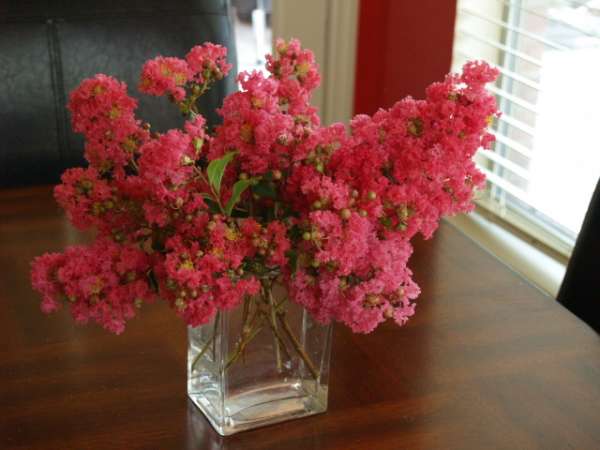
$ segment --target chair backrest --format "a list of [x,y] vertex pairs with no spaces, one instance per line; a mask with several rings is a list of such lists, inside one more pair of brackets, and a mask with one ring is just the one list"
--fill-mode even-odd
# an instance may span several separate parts
[[84,164],[82,138],[72,132],[66,104],[69,92],[84,79],[98,73],[106,73],[126,82],[131,95],[139,99],[138,116],[152,124],[153,129],[164,130],[181,124],[182,119],[175,108],[164,98],[142,96],[136,91],[140,70],[144,61],[158,55],[183,57],[192,46],[208,41],[228,46],[230,60],[234,67],[227,79],[207,94],[201,106],[211,126],[218,120],[213,110],[220,105],[224,96],[235,88],[235,49],[232,26],[228,14],[228,0],[76,0],[27,0],[0,2],[0,187],[56,182],[65,168]]
[[600,180],[591,199],[581,230],[579,234],[563,280],[557,298],[560,303],[600,333]]

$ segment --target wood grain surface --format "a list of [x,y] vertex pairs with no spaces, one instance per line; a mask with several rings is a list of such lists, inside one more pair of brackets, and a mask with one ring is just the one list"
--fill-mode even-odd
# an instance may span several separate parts
[[433,241],[418,241],[411,265],[422,291],[416,316],[402,329],[387,323],[370,335],[355,335],[343,326],[335,326],[328,413],[221,438],[186,398],[186,340],[184,324],[161,303],[145,308],[121,336],[113,336],[95,326],[82,327],[74,324],[65,310],[46,318],[39,310],[39,298],[29,287],[29,261],[36,255],[90,239],[70,228],[47,187],[0,191],[0,449],[175,449],[244,450],[329,449],[359,450],[416,449],[600,449],[600,337],[549,297],[538,291],[449,225],[443,224]]

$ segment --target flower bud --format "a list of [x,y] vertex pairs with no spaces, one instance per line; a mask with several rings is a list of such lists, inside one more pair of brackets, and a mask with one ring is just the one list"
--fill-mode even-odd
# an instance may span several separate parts
[[307,241],[311,239],[311,233],[309,232],[305,232],[302,234],[302,238]]
[[377,197],[377,194],[373,191],[369,191],[367,195],[367,198],[372,201],[373,199],[374,201]]
[[369,305],[374,306],[378,306],[376,305],[380,304],[381,300],[379,296],[375,294],[368,294],[366,297],[366,301]]
[[410,135],[414,136],[415,137],[420,137],[423,133],[423,123],[422,119],[421,119],[417,117],[417,118],[410,119],[407,125],[407,129]]
[[195,137],[192,142],[192,144],[196,152],[198,152],[200,151],[202,146],[203,146],[204,140],[198,137]]
[[184,166],[189,166],[194,164],[194,160],[187,155],[184,155],[181,160],[181,164]]
[[393,317],[393,311],[394,311],[392,307],[389,307],[385,309],[383,314],[386,319],[389,319]]
[[351,215],[351,211],[349,209],[345,208],[341,210],[341,217],[346,220],[350,219]]

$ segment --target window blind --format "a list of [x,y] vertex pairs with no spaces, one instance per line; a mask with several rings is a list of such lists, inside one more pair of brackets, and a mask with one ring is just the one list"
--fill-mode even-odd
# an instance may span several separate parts
[[479,151],[476,157],[477,166],[487,175],[487,188],[477,199],[478,204],[565,257],[570,254],[600,172],[600,144],[596,130],[600,123],[600,34],[600,0],[584,1],[546,0],[458,0],[453,61],[453,70],[458,71],[467,60],[484,59],[500,70],[498,81],[488,89],[496,96],[502,115],[493,125],[492,131],[496,138],[492,151]]

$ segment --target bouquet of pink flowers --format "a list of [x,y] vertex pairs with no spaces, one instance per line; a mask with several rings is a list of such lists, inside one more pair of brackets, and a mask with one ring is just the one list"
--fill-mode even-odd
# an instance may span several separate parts
[[357,115],[346,128],[345,124],[322,125],[309,97],[320,81],[312,52],[301,48],[298,40],[278,41],[274,55],[267,58],[268,77],[259,72],[239,74],[240,91],[228,96],[218,111],[223,121],[210,135],[197,108],[198,99],[230,70],[224,47],[208,43],[193,48],[184,59],[160,56],[144,64],[138,89],[150,95],[165,96],[188,118],[183,128],[157,133],[135,117],[136,101],[127,94],[125,84],[103,74],[85,80],[70,94],[69,105],[74,130],[86,136],[85,156],[90,166],[66,170],[54,195],[77,229],[95,228],[98,236],[91,245],[70,247],[63,253],[46,254],[35,259],[32,266],[32,284],[42,295],[41,309],[48,314],[66,303],[77,323],[92,320],[119,334],[143,304],[160,299],[168,302],[190,327],[208,323],[219,312],[262,297],[268,303],[274,283],[285,285],[289,300],[300,304],[320,322],[340,321],[358,332],[368,333],[388,318],[402,326],[414,312],[414,299],[420,294],[407,263],[412,251],[410,240],[416,233],[431,237],[442,215],[472,210],[473,190],[485,182],[471,159],[479,147],[488,147],[494,138],[486,129],[497,112],[494,98],[485,91],[485,84],[494,80],[498,71],[481,62],[466,63],[461,75],[452,75],[428,87],[425,101],[406,98],[372,116]]

